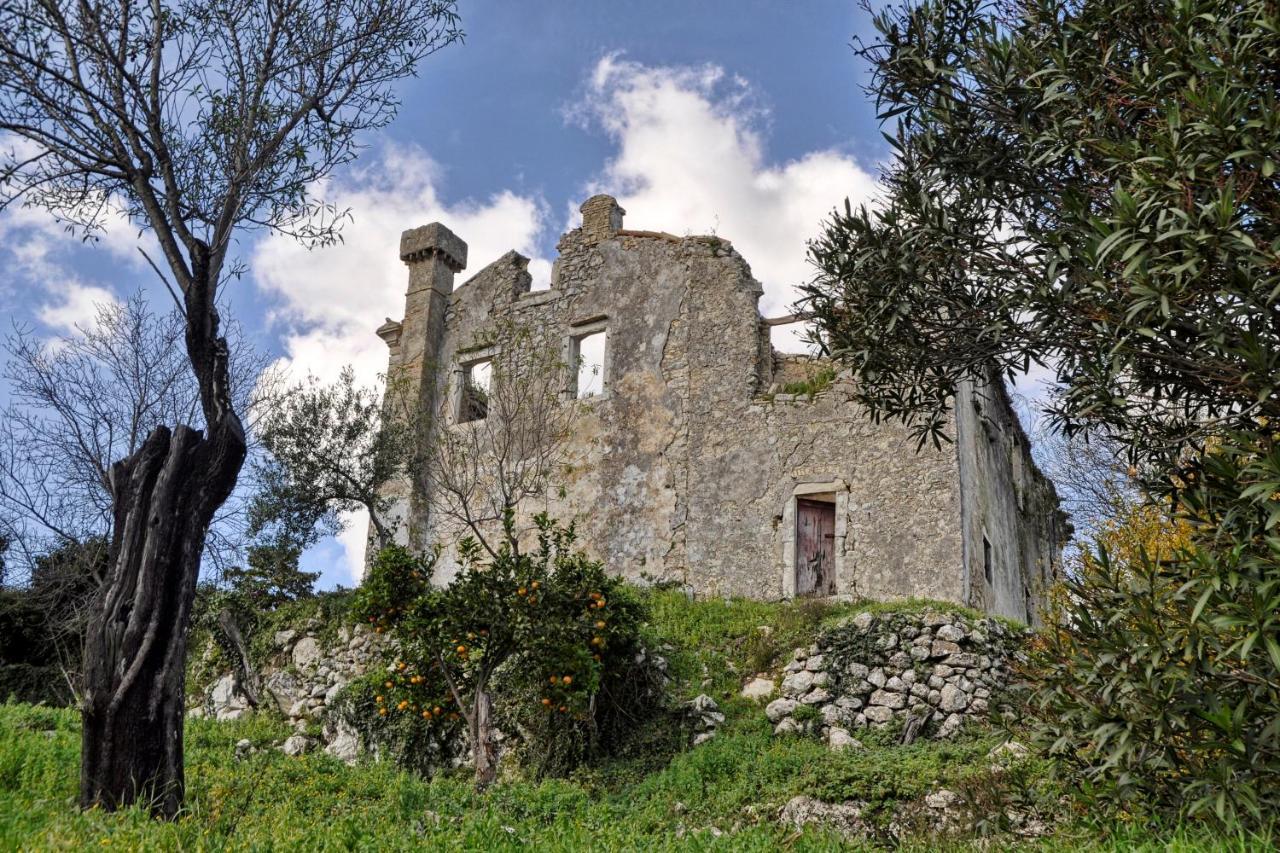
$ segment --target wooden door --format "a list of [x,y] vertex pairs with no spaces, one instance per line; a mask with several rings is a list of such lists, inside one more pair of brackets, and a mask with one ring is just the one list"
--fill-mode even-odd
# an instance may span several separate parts
[[798,498],[796,513],[797,522],[796,541],[796,596],[813,596],[834,595],[836,591],[834,534],[835,520],[835,504],[802,498]]

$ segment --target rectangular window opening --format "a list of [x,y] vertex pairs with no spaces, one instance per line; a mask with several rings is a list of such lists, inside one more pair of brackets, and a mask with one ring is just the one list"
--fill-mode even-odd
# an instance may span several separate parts
[[458,422],[481,421],[487,417],[492,376],[492,360],[484,360],[462,366],[462,372]]
[[993,565],[994,561],[993,546],[984,534],[982,539],[983,543],[983,563],[984,575],[988,585],[993,585],[994,575]]
[[590,398],[600,396],[605,391],[605,367],[606,332],[602,330],[572,338],[571,369],[575,371],[574,378],[573,396],[579,399]]

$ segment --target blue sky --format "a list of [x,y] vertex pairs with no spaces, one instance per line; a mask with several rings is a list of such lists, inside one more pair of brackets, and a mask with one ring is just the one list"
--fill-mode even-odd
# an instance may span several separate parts
[[[877,164],[887,151],[863,90],[866,71],[849,46],[853,36],[870,34],[870,17],[853,2],[490,2],[462,0],[466,41],[425,61],[418,77],[401,85],[402,114],[385,132],[369,137],[361,160],[318,190],[353,213],[342,246],[310,253],[280,237],[245,235],[239,248],[250,272],[229,294],[231,313],[246,327],[254,341],[297,373],[330,378],[349,362],[368,380],[385,366],[385,348],[372,332],[388,316],[401,316],[405,274],[395,255],[400,230],[440,220],[469,242],[471,262],[463,280],[512,247],[532,257],[535,278],[548,276],[557,238],[573,224],[577,205],[596,190],[614,193],[628,211],[627,226],[682,233],[715,233],[734,242],[765,286],[764,313],[786,313],[795,285],[807,276],[803,242],[817,233],[822,217],[847,196],[857,201],[872,197]],[[137,250],[138,229],[117,221],[97,245],[84,246],[37,210],[0,214],[0,314],[52,335],[91,321],[94,303],[144,289],[165,300]],[[322,585],[352,584],[359,531],[314,549],[306,563],[323,574]]]

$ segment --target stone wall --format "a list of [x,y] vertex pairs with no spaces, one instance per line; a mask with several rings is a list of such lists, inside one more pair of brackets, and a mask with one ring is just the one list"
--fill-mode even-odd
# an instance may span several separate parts
[[879,615],[865,611],[822,633],[812,647],[796,649],[784,672],[780,697],[764,709],[778,735],[802,733],[820,736],[836,749],[848,745],[859,728],[902,723],[905,738],[926,737],[946,739],[958,732],[969,719],[984,721],[993,713],[1013,712],[1005,697],[1010,684],[1010,664],[1023,635],[995,619],[972,620],[960,614],[930,611],[916,614],[898,612]]
[[962,383],[956,398],[957,446],[959,464],[964,552],[964,600],[969,606],[1036,625],[1041,624],[1041,610],[1048,590],[1056,578],[1061,551],[1072,532],[1053,485],[1035,466],[1030,456],[1030,442],[1014,413],[1000,377],[991,374],[985,383]]
[[[581,544],[619,575],[682,581],[700,593],[779,598],[796,594],[796,506],[800,498],[828,503],[834,507],[834,588],[839,597],[886,599],[913,596],[1000,607],[990,595],[979,600],[968,582],[961,468],[954,447],[918,449],[908,430],[895,423],[874,424],[854,401],[848,375],[813,394],[780,393],[786,383],[810,377],[823,363],[781,357],[772,351],[758,305],[762,290],[745,260],[725,239],[622,229],[622,211],[610,197],[598,195],[583,205],[583,226],[562,237],[549,291],[532,291],[527,259],[511,251],[454,290],[453,275],[465,261],[466,245],[438,224],[406,233],[401,252],[411,274],[404,321],[390,321],[378,331],[390,347],[389,372],[410,379],[418,404],[440,413],[439,429],[467,430],[457,415],[457,392],[464,369],[495,346],[495,324],[508,320],[535,332],[534,344],[571,354],[583,330],[605,331],[604,392],[586,402],[576,425],[560,494],[528,503],[524,516],[543,510],[577,523]],[[388,485],[419,546],[456,541],[458,525],[436,510],[428,486]],[[1041,537],[1042,529],[1011,515],[1007,526],[1028,538]],[[438,573],[447,579],[454,556],[446,550]],[[993,515],[1007,508],[990,501],[982,512]],[[1050,541],[1040,551],[1052,554],[1059,543]],[[566,375],[565,396],[572,397],[572,379]],[[978,467],[975,477],[989,477],[988,467]],[[1017,579],[1024,568],[1010,563]]]
[[[362,749],[358,736],[330,711],[344,686],[384,662],[391,653],[390,640],[359,625],[352,627],[342,626],[326,641],[319,620],[311,620],[302,630],[288,629],[274,634],[273,653],[260,672],[262,683],[261,705],[278,709],[299,733],[286,742],[286,751],[299,752],[322,746],[326,752],[347,761],[354,761]],[[191,716],[208,716],[220,720],[235,719],[251,712],[249,703],[237,687],[234,676],[229,671],[187,705]],[[317,739],[305,734],[318,728],[321,736]],[[205,654],[213,653],[211,639]]]

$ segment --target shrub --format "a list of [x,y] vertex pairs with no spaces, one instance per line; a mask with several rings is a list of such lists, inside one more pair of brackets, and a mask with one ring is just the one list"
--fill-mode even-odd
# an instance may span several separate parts
[[460,543],[461,564],[457,575],[443,589],[429,583],[437,556],[418,557],[395,545],[380,551],[353,605],[353,615],[378,631],[393,630],[403,653],[380,677],[381,687],[368,711],[382,717],[415,715],[440,739],[448,740],[464,724],[472,749],[478,786],[488,785],[496,777],[494,732],[496,694],[502,711],[534,742],[545,746],[542,770],[570,765],[615,736],[625,700],[638,696],[634,679],[624,675],[636,653],[643,612],[637,600],[625,592],[620,579],[607,577],[601,564],[573,550],[574,533],[543,515],[538,518],[538,549],[526,555],[507,543],[489,555],[471,538]]
[[[1039,683],[1033,706],[1039,717],[1039,736],[1048,752],[1077,773],[1091,794],[1113,800],[1129,810],[1211,816],[1228,825],[1261,824],[1280,807],[1280,576],[1277,571],[1280,546],[1273,529],[1280,512],[1273,497],[1280,493],[1280,450],[1222,443],[1203,454],[1183,477],[1174,520],[1153,523],[1146,509],[1104,534],[1097,553],[1085,561],[1080,575],[1068,581],[1061,625],[1045,633],[1031,659],[1031,671]],[[1240,501],[1237,494],[1252,489],[1260,500]]]

